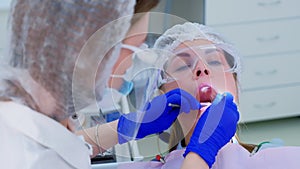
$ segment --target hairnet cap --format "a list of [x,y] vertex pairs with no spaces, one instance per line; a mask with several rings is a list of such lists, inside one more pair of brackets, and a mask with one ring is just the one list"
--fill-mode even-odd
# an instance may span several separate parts
[[[89,42],[90,37],[101,30],[97,40],[102,43],[96,46],[96,44],[90,45],[89,56],[86,60],[98,54],[98,58],[102,59],[98,67],[98,62],[94,60],[97,64],[99,71],[97,90],[99,94],[96,98],[101,98],[107,80],[114,64],[117,59],[120,48],[114,46],[124,38],[130,25],[128,20],[121,20],[111,27],[105,29],[101,29],[113,21],[118,20],[122,17],[132,15],[135,3],[135,0],[127,1],[122,0],[96,1],[79,0],[73,1],[51,0],[14,0],[12,4],[10,20],[10,29],[11,33],[10,40],[10,53],[9,57],[10,65],[17,68],[27,70],[32,78],[46,90],[56,101],[56,111],[61,113],[52,117],[60,121],[75,113],[74,96],[83,100],[89,100],[84,96],[90,96],[80,90],[76,93],[71,89],[74,84],[73,73],[75,69],[79,67],[83,70],[91,68],[92,61],[80,62],[78,60],[83,47]],[[84,86],[88,77],[94,77],[92,73],[84,75],[82,70],[82,78],[75,82]],[[96,50],[107,51],[113,47],[111,53],[106,54],[100,53]],[[82,103],[78,100],[77,103]]]
[[221,37],[222,36],[211,29],[211,28],[201,24],[197,23],[186,22],[186,23],[180,25],[176,25],[169,29],[162,35],[158,38],[154,45],[154,48],[162,49],[171,51],[175,49],[180,43],[182,43],[186,41],[191,41],[199,39],[206,39],[216,44],[225,43],[224,39]]

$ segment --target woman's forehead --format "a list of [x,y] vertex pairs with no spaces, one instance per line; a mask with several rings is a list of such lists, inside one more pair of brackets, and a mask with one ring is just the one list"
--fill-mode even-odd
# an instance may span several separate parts
[[177,50],[181,50],[180,49],[189,47],[196,46],[209,45],[213,44],[212,42],[206,39],[196,39],[198,40],[189,41],[185,41],[180,44],[180,45],[175,48],[175,52]]

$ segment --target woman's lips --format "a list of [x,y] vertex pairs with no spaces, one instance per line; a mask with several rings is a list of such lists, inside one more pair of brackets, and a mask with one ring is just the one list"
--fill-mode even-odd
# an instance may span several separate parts
[[199,96],[200,100],[198,101],[203,102],[212,102],[215,98],[217,94],[216,90],[211,86],[207,84],[200,84],[199,89]]

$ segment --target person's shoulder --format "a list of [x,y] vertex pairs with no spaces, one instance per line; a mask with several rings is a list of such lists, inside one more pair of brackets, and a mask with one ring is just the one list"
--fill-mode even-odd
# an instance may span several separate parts
[[0,116],[4,118],[5,117],[10,117],[20,115],[20,114],[16,112],[21,112],[26,111],[26,112],[30,111],[29,108],[24,105],[17,103],[16,103],[12,101],[0,101]]

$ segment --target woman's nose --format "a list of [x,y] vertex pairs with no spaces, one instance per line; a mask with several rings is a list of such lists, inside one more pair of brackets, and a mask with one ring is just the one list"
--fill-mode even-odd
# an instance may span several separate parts
[[207,68],[207,67],[203,65],[201,66],[197,66],[194,71],[194,74],[195,78],[204,77],[202,76],[207,76],[211,73],[210,72]]
[[201,70],[200,68],[195,71],[195,74],[198,78],[200,76],[209,75],[209,70],[207,69]]

